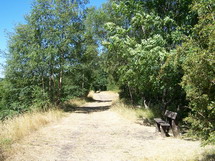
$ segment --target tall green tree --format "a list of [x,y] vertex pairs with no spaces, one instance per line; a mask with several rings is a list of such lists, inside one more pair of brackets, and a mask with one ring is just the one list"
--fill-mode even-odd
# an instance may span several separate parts
[[[131,98],[132,102],[141,102],[145,101],[150,102],[160,102],[165,109],[169,106],[176,106],[173,108],[177,108],[177,104],[181,105],[185,103],[185,93],[179,84],[183,75],[182,70],[177,70],[174,66],[173,58],[176,53],[176,46],[181,44],[187,35],[185,29],[188,25],[193,26],[195,23],[195,14],[190,12],[190,9],[186,6],[191,3],[191,1],[187,2],[183,1],[161,1],[139,1],[129,0],[127,1],[116,1],[112,3],[112,8],[116,14],[121,16],[123,21],[120,22],[122,23],[110,22],[106,24],[106,28],[108,35],[106,40],[104,43],[108,50],[108,54],[107,54],[109,66],[109,71],[114,75],[116,80],[124,91],[124,95]],[[181,12],[182,9],[187,16],[187,18],[175,13],[177,12]],[[186,28],[187,31],[190,28]]]
[[213,0],[207,1],[199,0],[195,0],[193,3],[192,8],[194,12],[198,13],[198,22],[193,29],[193,33],[187,40],[179,50],[180,59],[184,59],[182,65],[184,72],[183,78],[181,84],[186,92],[187,98],[190,102],[188,107],[192,110],[189,115],[186,119],[191,124],[192,134],[196,135],[204,140],[208,140],[208,142],[215,143],[215,135],[214,131],[215,127],[215,71],[215,21],[215,4]]
[[49,103],[53,103],[58,104],[65,100],[75,96],[80,96],[86,94],[94,80],[90,74],[94,69],[93,60],[97,58],[97,45],[91,34],[88,33],[84,24],[86,18],[85,5],[87,1],[58,0],[54,1],[48,0],[38,0],[34,2],[31,13],[26,18],[26,24],[17,26],[14,34],[10,37],[9,46],[9,53],[7,63],[5,81],[13,87],[8,93],[14,93],[14,97],[7,103],[8,109],[15,107],[24,109],[20,111],[25,111],[34,106],[42,108],[46,108]]

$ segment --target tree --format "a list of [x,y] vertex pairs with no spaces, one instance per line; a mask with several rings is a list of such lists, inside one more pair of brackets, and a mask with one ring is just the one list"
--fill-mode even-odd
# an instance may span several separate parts
[[215,36],[215,4],[213,0],[212,1],[194,0],[192,7],[193,11],[198,13],[198,22],[193,29],[193,33],[187,40],[183,45],[179,51],[180,59],[184,59],[182,65],[184,72],[183,79],[181,83],[186,92],[187,98],[190,102],[188,107],[192,110],[189,115],[186,119],[191,124],[192,134],[196,135],[204,140],[208,140],[208,142],[215,143],[215,135],[214,131],[215,127],[215,72],[215,44],[214,40]]
[[91,75],[87,74],[93,71],[92,61],[97,55],[97,45],[88,33],[85,32],[84,19],[85,21],[85,10],[84,5],[87,1],[66,1],[58,0],[54,1],[48,0],[38,0],[34,2],[34,3],[31,13],[26,18],[27,23],[24,25],[18,25],[14,34],[10,37],[9,48],[9,54],[7,62],[5,81],[12,86],[14,90],[16,90],[14,99],[8,103],[8,109],[13,106],[11,102],[16,102],[17,108],[22,107],[23,111],[34,106],[41,108],[46,108],[49,103],[58,104],[65,100],[75,96],[84,95],[90,88],[93,80],[91,80]]
[[[181,44],[184,40],[186,36],[185,27],[188,25],[192,26],[194,23],[191,19],[195,19],[195,14],[191,13],[186,4],[191,2],[168,1],[163,4],[162,1],[138,1],[130,0],[128,1],[117,1],[112,4],[113,12],[122,17],[122,21],[119,23],[113,22],[106,23],[107,37],[103,44],[107,47],[108,68],[110,73],[114,74],[115,79],[120,85],[123,90],[123,95],[132,100],[132,102],[138,102],[142,103],[145,101],[147,102],[162,103],[163,109],[170,108],[176,109],[179,105],[183,105],[186,103],[185,98],[185,93],[179,84],[181,80],[183,73],[174,66],[174,58],[176,54],[176,46]],[[186,18],[180,15],[173,14],[173,12],[179,12],[182,10],[185,12],[189,18],[190,22],[187,22]],[[163,8],[166,8],[167,12],[164,13]]]

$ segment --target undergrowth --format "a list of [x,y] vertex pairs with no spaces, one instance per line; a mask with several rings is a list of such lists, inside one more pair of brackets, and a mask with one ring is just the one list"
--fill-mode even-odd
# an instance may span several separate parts
[[146,108],[142,106],[137,106],[125,104],[123,101],[118,101],[114,102],[112,107],[111,109],[116,112],[120,114],[124,117],[130,120],[137,121],[135,120],[141,119],[144,121],[142,122],[148,125],[152,125],[153,123],[153,118],[158,117],[160,117],[160,113],[158,108],[154,107],[150,108]]
[[[56,121],[63,117],[66,114],[61,110],[60,110],[54,109],[56,110],[50,110],[46,112],[31,112],[27,113],[7,119],[2,122],[0,122],[0,152],[2,153],[8,150],[12,144],[33,132],[44,126],[49,123]],[[0,156],[2,155],[1,153]]]
[[44,126],[52,122],[55,122],[68,114],[64,112],[70,111],[73,107],[77,107],[87,102],[85,101],[87,100],[80,98],[75,98],[65,102],[59,107],[52,107],[52,109],[45,111],[38,110],[34,110],[27,112],[23,114],[17,115],[13,117],[10,117],[4,120],[5,121],[0,121],[0,161],[5,159],[3,158],[9,154],[10,154],[11,146],[13,144],[22,139],[26,136],[34,132]]
[[[144,125],[150,125],[150,126],[154,124],[154,120],[152,120],[156,117],[160,117],[160,114],[161,112],[158,106],[149,107],[148,109],[144,108],[146,107],[129,105],[119,100],[115,102],[114,102],[112,107],[111,110],[118,113],[123,116],[123,117],[132,121],[136,121],[140,118]],[[214,146],[205,146],[207,147],[202,147],[203,149],[196,152],[192,152],[194,153],[189,155],[191,156],[183,156],[183,154],[179,153],[178,154],[174,154],[174,161],[184,160],[195,161],[214,161],[215,155],[215,150]],[[165,156],[157,156],[154,158],[146,158],[142,160],[159,161],[163,161],[167,159]],[[186,158],[184,159],[181,158]]]

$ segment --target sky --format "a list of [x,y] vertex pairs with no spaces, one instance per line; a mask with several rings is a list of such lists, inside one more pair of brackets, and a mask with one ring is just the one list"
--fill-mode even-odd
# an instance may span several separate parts
[[[3,69],[2,64],[6,63],[5,62],[5,60],[3,57],[1,53],[1,51],[7,51],[7,47],[8,35],[9,33],[13,32],[16,25],[25,23],[24,16],[30,12],[33,0],[0,0],[0,78],[3,77]],[[100,7],[102,3],[104,3],[108,0],[90,0],[90,4],[88,5],[93,6]]]

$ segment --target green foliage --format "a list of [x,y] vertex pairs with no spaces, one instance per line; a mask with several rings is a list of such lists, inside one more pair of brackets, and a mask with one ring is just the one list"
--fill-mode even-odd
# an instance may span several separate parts
[[0,104],[1,118],[4,118],[9,115],[21,113],[33,109],[47,109],[50,104],[59,104],[73,97],[86,95],[95,80],[96,61],[98,56],[98,45],[89,29],[85,26],[87,20],[86,15],[85,5],[87,1],[83,0],[73,1],[64,1],[58,0],[54,1],[46,0],[36,0],[33,4],[31,12],[26,18],[26,25],[19,25],[15,28],[15,32],[9,39],[9,53],[7,57],[6,73],[4,81],[0,82],[0,89],[1,87],[0,95],[1,99]]
[[36,86],[31,90],[33,90],[32,95],[33,104],[32,108],[37,108],[41,109],[41,108],[45,110],[46,109],[47,109],[50,103],[49,100],[48,93],[44,91],[41,87],[37,86]]
[[181,84],[185,90],[187,95],[187,99],[190,101],[189,106],[191,109],[190,115],[186,119],[187,122],[191,123],[191,127],[194,132],[196,136],[209,141],[207,142],[215,143],[214,139],[215,119],[215,70],[215,46],[214,42],[215,34],[215,25],[214,21],[215,15],[215,6],[213,1],[202,1],[194,1],[193,10],[197,12],[199,21],[197,25],[193,28],[194,32],[190,37],[183,45],[180,53],[184,59],[182,66],[184,71],[183,79]]
[[168,108],[179,113],[179,119],[181,120],[187,116],[186,121],[190,123],[192,131],[199,137],[205,140],[215,140],[212,136],[215,126],[215,114],[214,110],[215,94],[214,80],[215,76],[214,46],[215,30],[214,1],[192,0],[194,1],[176,1],[157,1],[127,0],[129,1],[113,1],[112,6],[113,12],[122,17],[121,22],[115,22],[115,16],[113,15],[113,20],[106,23],[105,28],[107,32],[106,38],[102,44],[107,48],[106,55],[108,72],[113,76],[115,81],[119,84],[121,91],[121,96],[130,99],[132,103],[145,104],[157,104],[163,107],[163,111]]
[[146,2],[135,3],[131,0],[130,1],[114,3],[112,4],[115,12],[123,17],[121,23],[112,22],[108,22],[105,26],[108,34],[107,38],[102,44],[108,49],[107,60],[108,71],[113,75],[115,79],[121,87],[124,96],[130,98],[132,102],[139,102],[143,105],[143,101],[158,103],[162,104],[165,110],[169,106],[174,106],[174,108],[180,104],[185,104],[185,99],[183,90],[179,85],[182,75],[181,71],[177,71],[175,67],[173,58],[176,53],[174,48],[176,45],[181,43],[185,36],[181,28],[182,26],[177,25],[178,21],[173,15],[160,15],[160,13],[152,12],[148,11],[152,10],[152,6]]
[[154,111],[150,108],[151,113],[158,115],[156,111],[161,113],[167,109],[178,112],[178,119],[183,119],[191,125],[191,133],[208,142],[214,142],[215,116],[215,37],[215,0],[145,0],[111,0],[98,9],[84,7],[87,0],[67,1],[36,0],[33,5],[32,11],[26,18],[26,24],[17,26],[14,33],[9,39],[9,51],[6,68],[6,77],[0,81],[0,119],[34,109],[47,109],[50,103],[59,104],[71,98],[86,95],[89,90],[93,89],[97,90],[102,89],[119,87],[121,97],[127,98],[133,104],[137,104],[149,107],[156,107]]

